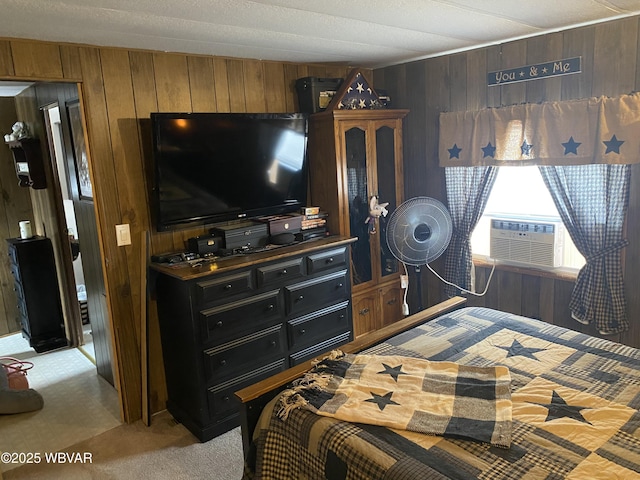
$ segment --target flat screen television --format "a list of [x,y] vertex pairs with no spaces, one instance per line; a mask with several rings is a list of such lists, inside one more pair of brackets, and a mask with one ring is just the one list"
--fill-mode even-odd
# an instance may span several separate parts
[[154,178],[153,186],[155,223],[158,232],[195,225],[219,223],[225,221],[294,212],[306,204],[307,186],[307,163],[308,113],[151,113],[153,146]]

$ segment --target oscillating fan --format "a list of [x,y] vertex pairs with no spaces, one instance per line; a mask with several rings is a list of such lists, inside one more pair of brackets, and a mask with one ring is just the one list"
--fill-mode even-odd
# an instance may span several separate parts
[[[415,197],[402,203],[391,213],[387,223],[386,238],[388,246],[394,257],[404,264],[414,266],[417,273],[417,279],[420,296],[420,309],[422,309],[422,297],[420,266],[430,263],[442,255],[449,244],[452,234],[452,221],[449,212],[441,202],[431,197]],[[405,294],[405,301],[403,305],[403,314],[408,315],[408,307]],[[406,276],[402,286],[407,287]]]

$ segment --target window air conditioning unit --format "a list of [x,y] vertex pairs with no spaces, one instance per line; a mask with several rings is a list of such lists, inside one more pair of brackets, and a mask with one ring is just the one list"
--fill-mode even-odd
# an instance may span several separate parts
[[556,222],[548,221],[525,220],[510,218],[492,218],[490,232],[490,258],[504,262],[532,266],[552,268],[562,266],[564,241],[564,227],[561,221]]

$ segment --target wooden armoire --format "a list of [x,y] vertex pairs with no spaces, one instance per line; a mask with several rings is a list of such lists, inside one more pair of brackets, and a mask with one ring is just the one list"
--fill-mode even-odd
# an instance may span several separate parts
[[[340,98],[334,98],[327,110],[311,115],[309,130],[310,202],[328,213],[327,223],[330,233],[358,237],[351,250],[352,298],[354,333],[355,337],[402,319],[403,292],[400,282],[401,266],[391,253],[386,243],[386,225],[389,217],[380,217],[373,226],[367,220],[369,216],[369,200],[376,195],[381,203],[389,202],[387,208],[390,213],[404,200],[402,148],[402,122],[409,110],[377,108],[341,109]],[[350,78],[336,95],[349,88]]]

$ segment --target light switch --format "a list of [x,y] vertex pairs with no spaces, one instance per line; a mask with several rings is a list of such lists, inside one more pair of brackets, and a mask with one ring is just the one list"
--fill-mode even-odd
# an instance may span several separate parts
[[117,244],[119,246],[131,245],[131,241],[130,228],[129,224],[121,224],[115,226],[116,230],[116,234]]

